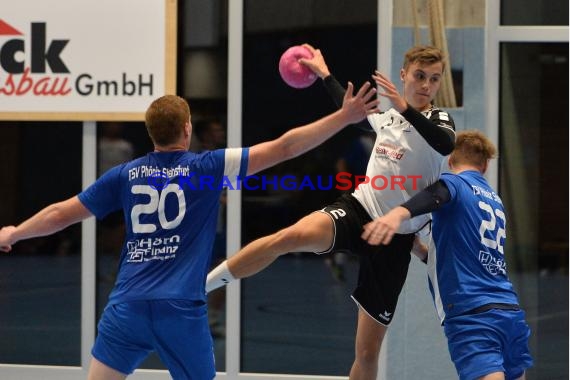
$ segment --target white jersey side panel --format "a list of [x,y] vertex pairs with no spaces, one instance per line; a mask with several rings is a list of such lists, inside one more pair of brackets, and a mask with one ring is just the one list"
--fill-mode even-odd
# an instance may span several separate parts
[[427,265],[427,272],[428,276],[432,289],[432,293],[435,307],[436,311],[441,323],[443,323],[445,316],[445,312],[441,297],[439,286],[439,283],[437,275],[437,257],[435,244],[432,236],[430,233],[429,246],[429,251]]

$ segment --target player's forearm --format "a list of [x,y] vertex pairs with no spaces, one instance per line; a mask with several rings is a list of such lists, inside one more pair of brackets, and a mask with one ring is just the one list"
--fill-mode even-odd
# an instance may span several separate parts
[[403,222],[408,220],[412,217],[410,212],[407,208],[400,206],[398,206],[390,211],[389,213],[389,217],[394,219],[398,224],[399,225]]
[[77,196],[64,201],[52,204],[43,209],[16,227],[12,234],[13,244],[18,241],[31,238],[50,235],[63,229],[90,216],[91,212],[82,205]]
[[310,124],[292,129],[287,132],[277,139],[271,141],[258,144],[250,148],[250,158],[247,171],[247,175],[251,175],[277,164],[294,158],[306,152],[320,144],[342,129],[348,122],[344,110],[340,110],[332,114]]
[[36,237],[45,236],[52,234],[61,230],[67,226],[63,217],[60,206],[60,203],[55,203],[45,208],[30,218],[18,225],[12,233],[12,245],[18,241]]
[[304,126],[293,129],[287,132],[279,138],[279,145],[283,148],[284,156],[288,159],[296,157],[312,149],[321,144],[337,133],[350,123],[344,111],[339,110],[334,113],[327,116],[317,121]]

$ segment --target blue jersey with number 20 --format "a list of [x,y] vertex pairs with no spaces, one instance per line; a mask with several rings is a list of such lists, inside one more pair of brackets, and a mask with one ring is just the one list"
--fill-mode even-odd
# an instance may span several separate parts
[[517,296],[507,275],[504,253],[506,218],[501,200],[478,171],[464,171],[457,175],[444,172],[441,178],[447,186],[451,195],[451,200],[433,213],[433,238],[437,249],[435,257],[435,270],[430,270],[430,284],[440,319],[462,314],[486,304],[493,303],[518,304]]
[[247,171],[248,149],[238,148],[219,150],[197,154],[186,152],[155,152],[109,170],[92,185],[79,195],[80,201],[99,219],[116,210],[123,209],[126,225],[126,238],[121,252],[119,269],[115,286],[109,298],[109,304],[138,300],[172,299],[205,301],[205,280],[210,263],[211,253],[215,235],[219,203],[222,189],[236,183],[237,177],[244,177]]

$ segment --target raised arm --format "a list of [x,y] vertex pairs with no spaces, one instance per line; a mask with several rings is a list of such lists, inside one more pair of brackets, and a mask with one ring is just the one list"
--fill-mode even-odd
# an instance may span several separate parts
[[367,81],[359,90],[357,94],[353,95],[353,86],[350,82],[344,95],[342,108],[331,114],[310,124],[290,130],[277,139],[259,144],[250,148],[247,174],[250,175],[300,155],[319,145],[348,125],[362,120],[369,114],[376,112],[378,103],[374,96],[376,92]]
[[455,141],[454,124],[452,118],[446,113],[441,111],[437,112],[429,119],[425,117],[418,111],[409,105],[403,97],[399,93],[394,84],[384,75],[378,71],[372,76],[378,86],[385,91],[378,94],[389,99],[396,110],[411,124],[433,149],[443,155],[449,155],[454,147]]
[[331,73],[321,51],[308,44],[304,44],[302,45],[312,53],[312,58],[303,58],[299,59],[299,63],[303,64],[313,71],[323,82],[324,86],[336,105],[339,109],[342,105],[345,89]]
[[[298,61],[309,68],[318,76],[322,79],[324,87],[332,99],[336,106],[340,108],[342,105],[345,89],[331,73],[320,49],[316,49],[309,44],[302,45],[309,50],[313,54],[313,58],[307,59],[303,58]],[[354,125],[358,128],[367,131],[371,131],[372,129],[370,125],[367,121],[363,121]]]
[[28,219],[17,226],[6,226],[0,230],[0,251],[9,252],[12,245],[21,240],[37,237],[50,235],[91,216],[91,212],[80,202],[77,195],[67,200],[49,205]]

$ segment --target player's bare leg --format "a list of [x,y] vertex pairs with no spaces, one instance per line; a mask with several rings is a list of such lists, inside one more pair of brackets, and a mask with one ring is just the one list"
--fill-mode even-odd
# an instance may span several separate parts
[[355,359],[350,372],[350,380],[376,380],[378,369],[378,362],[381,345],[387,329],[387,327],[382,325],[372,318],[363,310],[359,307],[358,316],[358,321],[355,348]]
[[263,237],[252,242],[244,247],[227,261],[229,271],[236,278],[244,278],[255,274],[267,267],[280,256],[292,252],[320,252],[325,251],[331,247],[333,241],[334,229],[332,219],[327,215],[320,212],[314,212],[301,219],[293,225],[281,230],[274,234]]
[[92,358],[90,365],[88,376],[88,380],[122,380],[126,379],[126,375],[106,365],[94,358]]

